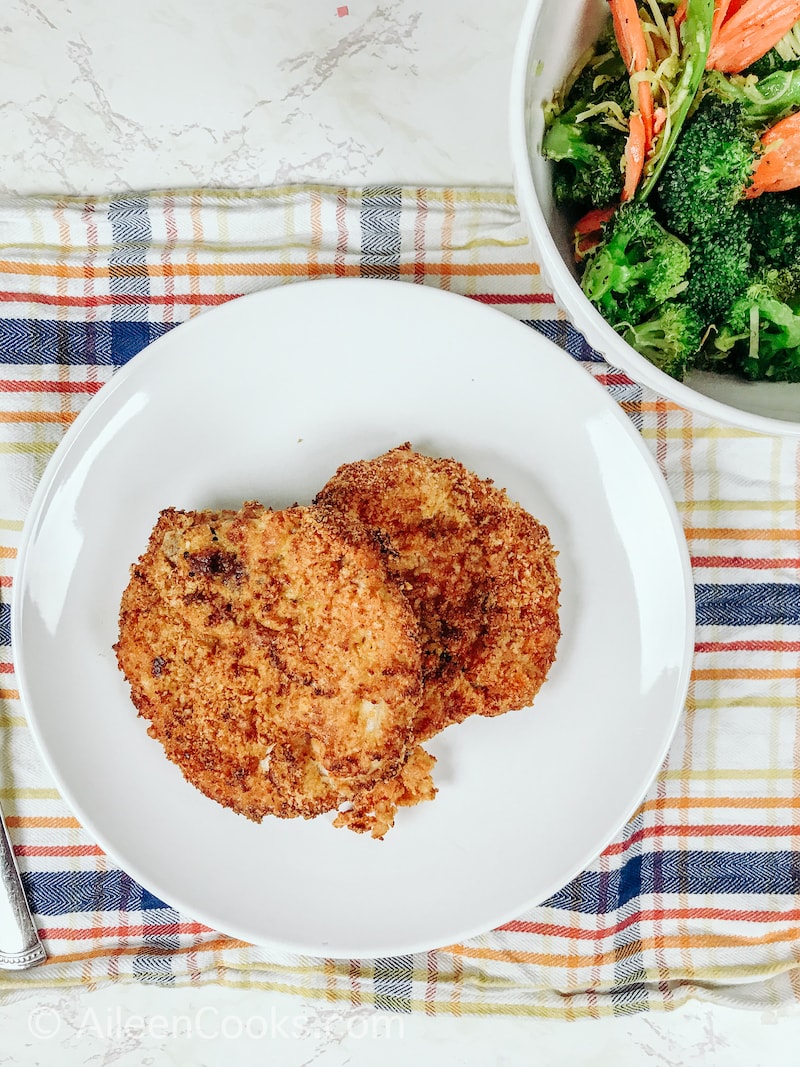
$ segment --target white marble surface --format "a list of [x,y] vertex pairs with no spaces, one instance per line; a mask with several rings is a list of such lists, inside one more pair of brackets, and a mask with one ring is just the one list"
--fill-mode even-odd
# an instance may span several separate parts
[[208,987],[180,990],[123,986],[86,993],[77,990],[34,994],[0,1009],[0,1063],[43,1065],[113,1064],[118,1067],[160,1064],[219,1067],[279,1064],[283,1067],[446,1067],[509,1067],[520,1063],[534,1067],[784,1067],[797,1067],[800,1020],[798,1013],[761,1013],[691,1003],[671,1016],[651,1014],[626,1018],[565,1022],[524,1018],[461,1018],[387,1015],[366,1009],[347,1010],[331,1005],[311,1004],[283,995]]
[[120,189],[195,185],[246,186],[305,181],[363,182],[500,183],[511,181],[505,117],[509,64],[525,0],[351,0],[261,0],[136,0],[3,0],[0,17],[0,188],[18,192],[106,192]]
[[[0,11],[0,192],[89,193],[193,185],[249,187],[284,182],[510,183],[505,109],[510,62],[525,0],[349,0],[223,0],[3,0]],[[694,1003],[673,1014],[573,1023],[521,1018],[376,1017],[359,1009],[343,1013],[279,995],[214,987],[176,990],[133,985],[89,991],[32,991],[17,1000],[0,997],[0,1064],[190,1064],[381,1065],[458,1063],[470,1067],[517,1064],[689,1067],[788,1067],[799,1062],[800,1009],[771,1015]]]

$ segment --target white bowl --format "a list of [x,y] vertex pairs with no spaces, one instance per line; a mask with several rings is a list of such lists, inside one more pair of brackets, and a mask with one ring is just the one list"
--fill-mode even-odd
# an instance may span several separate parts
[[720,374],[692,371],[682,384],[661,371],[627,344],[601,316],[582,292],[576,275],[568,223],[552,199],[550,165],[540,154],[544,127],[543,107],[563,81],[582,51],[596,39],[608,12],[607,0],[530,0],[521,26],[511,79],[510,132],[515,190],[522,215],[530,231],[545,279],[577,329],[608,362],[661,395],[712,420],[759,432],[800,435],[800,384],[748,382]]

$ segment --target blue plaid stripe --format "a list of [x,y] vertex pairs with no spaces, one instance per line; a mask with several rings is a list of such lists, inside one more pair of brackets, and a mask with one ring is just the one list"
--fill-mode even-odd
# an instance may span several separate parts
[[375,960],[374,979],[375,1006],[387,1010],[404,1013],[410,1013],[413,988],[414,956],[409,955],[381,959]]
[[361,272],[364,277],[379,275],[384,278],[392,276],[391,268],[395,268],[398,278],[401,247],[402,194],[399,187],[366,187],[363,193],[361,215],[361,231],[362,247]]
[[719,852],[666,850],[633,856],[618,869],[607,871],[585,871],[549,899],[544,906],[590,914],[606,914],[638,903],[640,898],[652,894],[765,894],[794,895],[800,892],[800,852],[786,850],[770,852]]
[[723,626],[746,626],[779,624],[800,625],[800,584],[762,583],[726,584],[699,584],[695,586],[696,600],[696,620],[698,625]]
[[167,907],[152,894],[119,869],[105,871],[86,871],[28,872],[23,875],[26,891],[35,911],[40,915],[53,916],[75,912],[109,911],[154,909]]
[[8,365],[33,366],[51,364],[75,366],[93,365],[118,367],[122,365],[143,348],[173,328],[173,324],[144,322],[114,321],[80,322],[69,321],[0,319],[0,363]]
[[109,284],[111,296],[118,299],[113,305],[112,318],[116,321],[147,323],[150,316],[150,310],[145,298],[132,303],[126,302],[125,297],[147,298],[150,294],[150,284],[147,270],[152,231],[149,215],[149,200],[143,196],[129,196],[110,201],[108,212],[114,245],[109,255]]

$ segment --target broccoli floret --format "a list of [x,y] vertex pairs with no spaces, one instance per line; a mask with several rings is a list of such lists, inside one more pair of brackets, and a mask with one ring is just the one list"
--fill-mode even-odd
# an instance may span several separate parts
[[743,122],[752,126],[764,126],[789,114],[800,105],[800,68],[792,70],[778,70],[757,79],[750,75],[728,75],[716,70],[707,72],[704,86],[722,101],[741,105]]
[[797,271],[782,270],[763,271],[732,306],[713,342],[714,353],[718,359],[725,360],[728,367],[750,380],[800,381],[800,313],[795,309],[800,294]]
[[566,112],[554,120],[543,140],[543,154],[554,162],[553,191],[556,203],[573,207],[602,206],[618,198],[622,182],[619,162],[624,148],[624,138],[621,134],[617,146],[599,142],[591,135],[592,124],[576,122],[572,112]]
[[703,325],[695,311],[686,303],[678,301],[668,301],[650,318],[634,326],[628,326],[623,333],[624,339],[642,355],[664,372],[681,381],[693,357],[700,347]]
[[714,0],[693,0],[684,6],[685,20],[682,26],[680,58],[682,70],[679,79],[669,95],[670,124],[668,133],[659,139],[647,163],[647,175],[637,194],[640,199],[647,199],[659,181],[663,169],[683,133],[683,129],[701,86],[708,57],[715,6]]
[[[582,71],[567,94],[563,107],[557,106],[549,113],[542,147],[543,155],[553,161],[553,191],[556,202],[580,210],[603,206],[618,199],[623,182],[621,165],[626,139],[625,125],[632,106],[628,77],[619,52],[597,55]],[[602,50],[603,40],[598,47]]]
[[754,74],[759,77],[763,77],[775,71],[790,71],[800,68],[800,23],[795,23],[770,51],[752,64],[744,73],[749,74]]
[[751,283],[753,275],[751,263],[751,233],[749,215],[741,206],[727,217],[721,217],[715,226],[709,218],[705,228],[694,232],[689,241],[691,265],[687,280],[686,299],[707,324],[719,322]]
[[746,69],[745,75],[754,75],[759,78],[764,78],[777,71],[793,71],[800,68],[800,57],[784,58],[776,49],[772,49]]
[[567,106],[571,108],[575,104],[581,102],[610,102],[619,106],[623,113],[627,113],[632,107],[632,99],[628,74],[617,45],[611,23],[609,23],[604,33],[597,43],[594,56],[581,70],[567,95]]
[[677,296],[685,287],[690,264],[689,250],[684,242],[667,231],[657,221],[654,211],[646,204],[634,201],[621,205],[605,228],[603,241],[587,260],[582,280],[583,291],[613,326],[640,322],[664,302]]
[[780,70],[758,79],[736,75],[727,75],[715,70],[707,72],[704,86],[719,98],[729,103],[737,103],[741,106],[743,121],[753,127],[769,125],[792,113],[800,104],[800,68],[790,71]]
[[752,173],[756,158],[757,139],[745,121],[741,104],[724,102],[712,94],[704,98],[687,124],[662,172],[657,188],[657,201],[667,226],[680,235],[689,236],[696,232],[720,228],[742,198],[746,189],[752,183]]
[[800,192],[794,190],[786,192],[767,193],[746,202],[746,208],[751,222],[753,261],[756,267],[790,268],[800,264]]

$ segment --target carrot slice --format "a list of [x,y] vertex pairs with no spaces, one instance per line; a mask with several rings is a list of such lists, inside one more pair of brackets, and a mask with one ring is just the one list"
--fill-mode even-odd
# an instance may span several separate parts
[[607,207],[590,209],[583,217],[576,222],[573,228],[574,254],[575,262],[581,262],[589,252],[599,244],[602,238],[602,227],[612,217],[616,210],[616,206],[612,205]]
[[746,198],[754,198],[766,192],[780,192],[800,187],[800,111],[781,120],[762,135],[761,142],[765,149],[757,164],[753,174],[753,181],[746,191]]
[[748,0],[730,0],[728,6],[727,13],[722,21],[725,21],[733,16]]
[[610,206],[601,208],[592,208],[576,222],[573,228],[575,234],[583,236],[600,231],[603,225],[612,217],[616,210],[615,204]]
[[646,138],[645,126],[641,115],[637,112],[632,112],[629,119],[629,132],[625,148],[625,159],[626,165],[624,185],[621,196],[623,202],[632,198],[639,183],[644,166]]
[[707,69],[715,69],[728,73],[739,73],[769,51],[800,18],[800,0],[745,0],[741,7],[721,24],[716,39],[712,44],[706,65]]
[[616,37],[623,60],[629,73],[646,69],[648,56],[644,35],[637,7],[636,0],[609,0],[609,4]]
[[685,21],[687,13],[688,0],[681,0],[673,15],[673,21],[677,29]]
[[[609,0],[609,4],[616,37],[624,63],[629,74],[646,70],[648,66],[648,53],[641,21],[638,11],[636,0]],[[646,153],[652,145],[654,126],[654,105],[651,84],[645,80],[638,84],[637,97],[638,109],[644,124]]]
[[726,18],[730,4],[730,0],[715,0],[714,5],[714,10],[712,22],[710,52],[714,49],[721,27]]
[[642,118],[645,136],[645,155],[648,153],[653,142],[655,122],[654,113],[654,104],[651,85],[646,81],[641,81],[638,86],[638,94],[639,112]]

